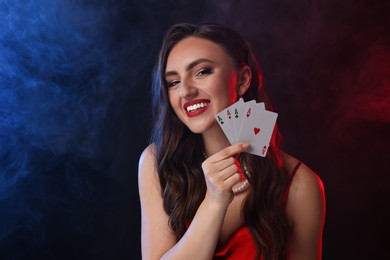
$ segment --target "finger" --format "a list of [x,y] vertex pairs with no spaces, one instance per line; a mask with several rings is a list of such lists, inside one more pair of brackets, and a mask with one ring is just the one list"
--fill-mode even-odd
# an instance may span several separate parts
[[238,174],[238,169],[237,165],[233,164],[229,166],[228,167],[221,171],[217,174],[213,175],[214,180],[217,181],[221,181],[225,182],[227,180],[232,176],[236,174]]
[[239,143],[227,147],[223,149],[217,153],[209,157],[210,161],[213,162],[217,162],[227,158],[238,154],[247,150],[249,146],[249,144],[245,143]]
[[206,161],[203,162],[201,166],[205,175],[208,175],[220,172],[221,171],[234,164],[234,158],[232,157],[230,157],[223,160],[216,162],[211,162],[209,157]]
[[224,181],[224,185],[226,185],[226,186],[230,191],[234,186],[235,185],[240,182],[240,175],[237,173],[236,173],[232,175]]
[[238,165],[235,162],[235,158],[233,157],[229,157],[220,161],[215,162],[211,162],[212,167],[214,167],[215,171],[221,171],[233,165]]

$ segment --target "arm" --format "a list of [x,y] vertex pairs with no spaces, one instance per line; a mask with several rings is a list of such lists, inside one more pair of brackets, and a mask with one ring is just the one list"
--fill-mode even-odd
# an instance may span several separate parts
[[148,147],[141,156],[139,164],[139,188],[141,203],[141,233],[142,255],[143,259],[192,259],[195,255],[197,259],[211,259],[214,253],[216,247],[226,211],[233,197],[231,189],[240,179],[237,173],[237,168],[231,156],[246,149],[246,147],[239,145],[235,145],[227,148],[207,159],[202,166],[204,170],[208,189],[206,195],[185,235],[178,242],[168,223],[168,216],[163,208],[163,201],[161,195],[161,190],[155,165],[155,159],[153,146]]
[[142,259],[157,259],[166,251],[173,246],[176,242],[174,235],[168,226],[168,217],[164,210],[161,195],[161,190],[155,166],[154,150],[152,145],[145,149],[140,158],[138,172],[139,176],[138,180],[141,209],[141,239]]
[[292,182],[289,193],[286,207],[287,215],[292,223],[293,227],[290,245],[288,255],[288,259],[311,260],[322,259],[322,236],[325,219],[325,197],[324,188],[321,179],[309,168],[306,165],[302,164],[298,170]]

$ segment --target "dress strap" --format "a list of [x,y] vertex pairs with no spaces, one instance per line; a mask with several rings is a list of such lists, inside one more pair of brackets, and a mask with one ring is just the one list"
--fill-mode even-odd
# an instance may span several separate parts
[[302,163],[302,161],[298,161],[298,162],[294,168],[290,175],[290,179],[287,188],[286,186],[286,190],[283,201],[282,202],[282,206],[284,207],[286,205],[289,192],[291,184],[293,179],[296,174],[297,171]]
[[299,161],[298,162],[291,173],[289,186],[290,186],[293,179],[298,169],[302,163],[303,162]]

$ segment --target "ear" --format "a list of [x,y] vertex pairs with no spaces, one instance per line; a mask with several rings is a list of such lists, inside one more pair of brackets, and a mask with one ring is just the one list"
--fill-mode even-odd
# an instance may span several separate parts
[[239,97],[243,96],[249,87],[251,83],[252,77],[252,75],[250,67],[248,65],[244,65],[239,71],[238,78],[237,93]]

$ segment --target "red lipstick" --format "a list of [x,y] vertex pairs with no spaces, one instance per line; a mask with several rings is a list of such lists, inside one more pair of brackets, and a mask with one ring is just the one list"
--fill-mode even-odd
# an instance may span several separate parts
[[185,103],[183,106],[183,108],[188,117],[193,117],[201,114],[205,111],[206,111],[210,103],[210,100],[206,99],[196,99],[198,100],[193,100]]

